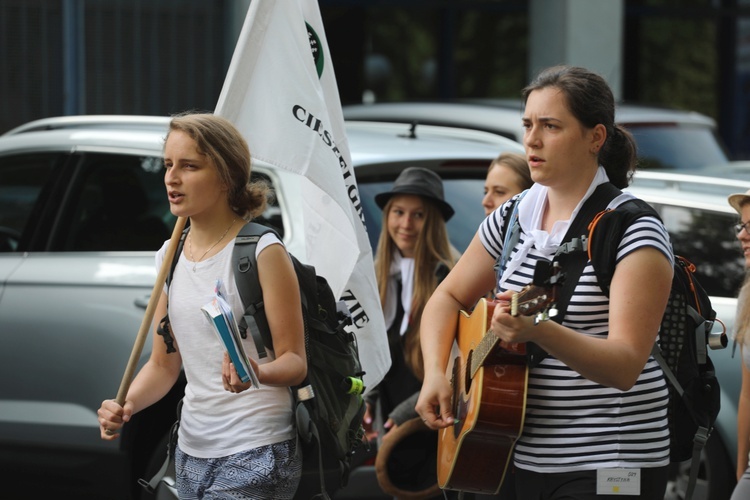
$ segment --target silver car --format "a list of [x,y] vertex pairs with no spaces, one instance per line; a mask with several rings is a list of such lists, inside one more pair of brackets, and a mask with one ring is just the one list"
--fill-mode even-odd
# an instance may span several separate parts
[[[0,472],[6,494],[19,498],[63,496],[98,499],[152,498],[135,481],[151,475],[163,460],[168,430],[175,419],[175,408],[183,390],[183,382],[158,404],[136,415],[116,442],[100,440],[96,412],[102,400],[116,395],[156,277],[154,254],[175,227],[165,193],[161,155],[168,117],[83,116],[47,119],[27,124],[0,136]],[[462,179],[468,171],[484,173],[491,160],[503,151],[522,151],[520,144],[493,134],[424,126],[415,131],[405,124],[351,123],[346,128],[356,172],[369,182],[390,183],[405,166],[419,165],[437,169],[446,176]],[[276,191],[276,202],[262,218],[280,231],[290,251],[303,256],[302,205],[298,175],[257,162],[253,174],[265,178]],[[459,214],[449,230],[462,238],[482,219],[481,188],[458,179],[446,193]],[[379,224],[380,215],[368,193],[363,201],[368,223]],[[371,466],[364,472],[370,483],[356,482],[369,495],[376,476]],[[150,354],[150,340],[139,359],[142,364]],[[369,225],[371,237],[377,237],[377,229]],[[358,497],[356,487],[346,494]]]
[[[175,224],[164,195],[160,156],[168,119],[143,117],[71,117],[33,122],[0,137],[0,472],[7,492],[23,497],[68,493],[77,498],[149,498],[135,481],[150,476],[163,460],[167,432],[183,387],[179,385],[159,404],[137,415],[117,442],[100,441],[95,411],[102,400],[116,394],[156,276],[153,254]],[[484,178],[489,161],[502,151],[523,151],[519,144],[490,133],[434,126],[348,121],[347,132],[371,242],[379,235],[380,209],[374,204],[374,194],[387,189],[403,167],[421,165],[436,170],[444,178],[447,198],[457,212],[448,225],[453,245],[460,251],[466,247],[484,215],[481,205]],[[725,200],[728,193],[750,190],[750,183],[640,171],[630,189],[657,208],[671,233],[676,252],[693,261],[720,317],[731,331],[742,262],[731,228],[737,217]],[[734,483],[737,407],[740,379],[739,361],[729,349],[709,352],[716,365],[722,391],[722,410],[705,452],[695,499],[727,499]],[[300,190],[295,175],[258,163],[253,172],[267,179],[277,191],[277,203],[264,214],[265,222],[280,229],[290,250],[301,255]],[[362,462],[373,457],[361,454],[348,486],[336,495],[337,500],[390,498],[379,490],[372,465]],[[667,499],[679,499],[684,491],[687,465],[676,464]],[[146,360],[151,346],[148,342],[140,361]],[[44,481],[31,482],[39,473],[43,469]]]
[[[723,165],[730,160],[718,135],[716,121],[698,112],[631,104],[619,104],[616,108],[615,121],[630,131],[637,140],[640,169],[675,171],[696,171],[711,166]],[[490,132],[522,142],[524,130],[522,126],[522,105],[519,99],[475,99],[456,102],[388,102],[345,106],[343,110],[346,119],[357,120],[380,120],[390,122],[414,123],[459,127]]]
[[[736,297],[744,275],[744,263],[733,227],[737,220],[737,214],[727,203],[728,194],[750,190],[750,182],[669,173],[643,172],[637,174],[628,190],[647,201],[658,211],[670,233],[675,253],[685,257],[697,266],[697,278],[711,296],[712,305],[728,334],[733,331]],[[737,443],[737,414],[741,381],[741,369],[739,356],[734,356],[730,339],[729,348],[709,351],[721,387],[721,410],[715,424],[715,429],[708,442],[703,454],[698,484],[693,499],[722,500],[729,498],[735,482]],[[690,463],[674,465],[674,476],[666,499],[675,500],[683,499]],[[721,331],[721,323],[716,323],[713,331]]]

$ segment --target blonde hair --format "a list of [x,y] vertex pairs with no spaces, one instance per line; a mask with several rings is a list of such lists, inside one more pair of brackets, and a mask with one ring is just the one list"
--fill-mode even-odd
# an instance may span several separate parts
[[[738,295],[737,306],[734,325],[734,338],[737,343],[741,344],[747,343],[750,347],[750,268],[746,268],[744,281]],[[737,211],[740,217],[742,216],[742,209],[750,203],[747,198],[743,197],[740,201],[739,206],[733,206]]]
[[186,112],[173,116],[170,122],[168,135],[174,131],[180,131],[186,134],[196,142],[198,151],[210,159],[215,166],[223,183],[228,187],[228,202],[234,212],[242,218],[253,218],[263,213],[272,195],[268,185],[262,181],[250,182],[251,174],[251,155],[246,141],[237,128],[228,119],[209,113]]
[[[424,225],[417,238],[414,255],[415,264],[412,303],[408,328],[404,335],[404,353],[407,364],[419,380],[423,380],[424,370],[420,342],[420,326],[421,316],[425,306],[438,284],[436,269],[442,263],[449,271],[455,263],[444,219],[437,205],[425,197],[419,197],[424,201],[425,211],[425,220]],[[394,255],[398,250],[388,231],[387,220],[393,201],[398,196],[393,196],[386,204],[382,212],[382,224],[375,259],[375,271],[382,306],[385,307],[391,265]]]
[[750,344],[750,269],[745,273],[745,279],[738,295],[737,308],[734,325],[734,337],[737,343],[741,344],[745,343]]
[[530,170],[527,162],[525,156],[517,153],[502,153],[492,161],[488,169],[488,173],[497,166],[504,165],[510,168],[518,177],[518,184],[522,191],[528,189],[534,184],[530,174]]

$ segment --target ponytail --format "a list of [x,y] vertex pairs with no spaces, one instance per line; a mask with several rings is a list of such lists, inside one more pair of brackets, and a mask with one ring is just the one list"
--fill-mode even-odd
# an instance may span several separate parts
[[630,183],[637,164],[637,152],[635,140],[631,133],[619,125],[615,124],[613,128],[612,134],[608,136],[599,155],[599,162],[605,169],[611,183],[621,189],[627,187]]

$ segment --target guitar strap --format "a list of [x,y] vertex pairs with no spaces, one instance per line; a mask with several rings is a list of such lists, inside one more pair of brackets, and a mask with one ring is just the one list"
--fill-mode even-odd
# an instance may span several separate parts
[[[606,209],[610,202],[621,194],[620,190],[612,184],[608,182],[599,185],[583,205],[567,231],[562,243],[556,252],[553,260],[559,262],[563,275],[561,288],[558,293],[556,305],[557,313],[552,319],[561,324],[565,315],[570,300],[588,259],[587,250],[587,243],[588,225],[598,213]],[[529,367],[533,368],[548,356],[547,352],[534,343],[528,342],[527,347],[527,355]]]

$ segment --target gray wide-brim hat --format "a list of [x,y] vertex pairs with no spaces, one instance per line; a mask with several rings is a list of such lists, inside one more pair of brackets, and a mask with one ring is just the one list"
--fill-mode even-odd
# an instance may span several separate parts
[[437,478],[437,460],[438,432],[427,427],[420,417],[414,417],[388,432],[388,439],[383,439],[376,454],[375,467],[378,484],[384,492],[400,500],[420,500],[442,498]]
[[728,197],[728,201],[731,206],[740,214],[742,205],[747,204],[745,203],[750,203],[750,189],[745,193],[739,193],[733,194]]
[[445,201],[442,181],[438,174],[429,169],[420,167],[408,167],[402,171],[395,181],[391,190],[386,192],[380,193],[375,196],[375,200],[380,209],[384,209],[391,197],[398,194],[406,194],[417,195],[429,199],[437,205],[446,223],[454,214],[454,209]]

